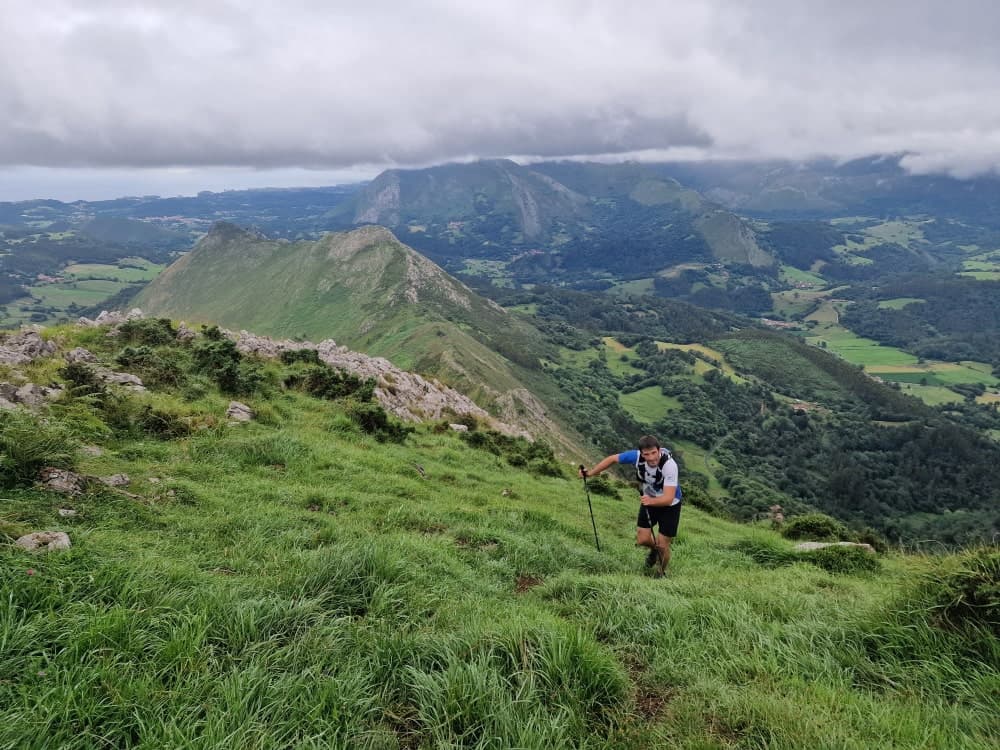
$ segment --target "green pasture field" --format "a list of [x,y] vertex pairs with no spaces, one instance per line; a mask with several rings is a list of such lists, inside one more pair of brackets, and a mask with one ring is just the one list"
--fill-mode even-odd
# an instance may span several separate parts
[[73,264],[63,270],[62,275],[78,280],[105,279],[122,282],[150,281],[156,277],[166,266],[162,264],[156,264],[144,259],[126,259],[121,265],[99,264],[94,263],[86,264]]
[[1000,280],[1000,270],[993,271],[963,271],[958,273],[958,275],[985,281],[995,281]]
[[917,358],[897,348],[884,346],[873,340],[860,337],[840,325],[818,326],[806,340],[810,343],[818,345],[824,341],[827,349],[853,364],[859,364],[867,367],[883,365],[897,366],[918,364]]
[[875,239],[879,243],[895,243],[907,248],[911,243],[925,242],[925,237],[921,228],[922,224],[928,223],[928,220],[894,220],[868,227],[863,230],[864,234]]
[[780,279],[784,282],[789,284],[802,283],[807,283],[817,287],[825,287],[828,282],[821,276],[817,274],[799,269],[788,265],[782,264],[780,268]]
[[[686,467],[691,470],[707,476],[709,481],[708,489],[710,495],[716,498],[728,497],[728,493],[719,481],[718,475],[724,471],[722,464],[712,456],[711,452],[691,442],[682,440],[674,440],[667,447],[682,458]],[[683,474],[679,479],[683,488]]]
[[928,385],[922,385],[910,383],[903,383],[901,386],[901,391],[919,398],[927,404],[933,406],[944,404],[961,402],[963,397],[947,388],[942,386]]
[[640,422],[650,423],[661,418],[669,411],[683,409],[682,405],[676,397],[664,395],[660,386],[654,385],[632,393],[620,394],[619,401],[623,408]]
[[627,376],[644,373],[643,369],[635,366],[632,362],[636,357],[633,350],[625,346],[612,337],[603,337],[602,341],[606,349],[606,360],[609,370],[617,376]]
[[817,300],[823,299],[831,294],[831,290],[813,290],[795,289],[771,293],[773,312],[788,319],[796,319],[812,308]]
[[1000,382],[992,373],[992,368],[986,363],[967,361],[957,363],[929,360],[923,364],[892,366],[865,366],[867,371],[884,379],[905,382],[918,383],[925,377],[928,385],[954,385],[964,383],[980,383],[987,386],[994,386]]
[[654,289],[654,280],[651,278],[626,281],[617,284],[609,291],[614,294],[631,295],[642,295],[651,294]]
[[904,297],[883,300],[878,303],[878,307],[884,309],[894,309],[899,310],[910,304],[917,303],[926,303],[926,300],[921,298]]
[[74,303],[81,306],[95,305],[119,291],[127,285],[118,281],[92,279],[49,284],[40,284],[29,288],[31,295],[45,305],[63,309]]
[[814,321],[824,324],[839,324],[841,303],[823,299],[816,310],[805,317],[805,321]]

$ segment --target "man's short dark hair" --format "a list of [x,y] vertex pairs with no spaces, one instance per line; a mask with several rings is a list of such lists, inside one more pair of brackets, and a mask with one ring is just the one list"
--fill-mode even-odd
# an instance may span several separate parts
[[660,448],[660,444],[657,438],[650,435],[642,436],[637,444],[640,451],[655,448]]

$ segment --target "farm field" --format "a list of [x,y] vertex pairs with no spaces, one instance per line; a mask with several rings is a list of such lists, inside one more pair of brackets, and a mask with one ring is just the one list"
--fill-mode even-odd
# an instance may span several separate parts
[[80,281],[85,280],[109,280],[121,282],[128,282],[149,281],[156,277],[166,266],[162,264],[156,264],[141,258],[130,258],[117,265],[91,263],[87,264],[73,264],[64,269],[62,276]]
[[683,407],[679,400],[675,397],[664,395],[660,386],[653,385],[632,393],[623,394],[619,395],[619,401],[623,408],[639,422],[650,423],[661,418],[669,411],[682,409]]

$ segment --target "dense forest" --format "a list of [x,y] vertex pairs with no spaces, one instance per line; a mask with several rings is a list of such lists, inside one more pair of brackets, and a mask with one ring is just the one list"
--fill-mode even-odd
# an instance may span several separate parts
[[[876,288],[858,286],[846,294],[855,298],[857,303],[849,308],[841,318],[841,323],[860,335],[907,350],[920,357],[953,361],[972,359],[989,362],[1000,369],[1000,282],[985,281],[948,275],[909,275],[885,283]],[[911,298],[924,301],[910,303],[900,309],[879,308],[878,298]]]
[[[619,450],[641,432],[651,431],[668,441],[687,440],[708,451],[724,468],[717,476],[726,491],[725,512],[744,520],[762,516],[774,502],[794,513],[816,508],[846,521],[856,529],[873,528],[892,540],[931,538],[953,545],[990,537],[1000,530],[996,493],[1000,483],[1000,447],[975,430],[1000,428],[997,412],[972,403],[936,409],[866,376],[860,369],[787,335],[755,328],[740,319],[646,296],[623,300],[595,294],[541,289],[509,295],[513,300],[536,305],[535,319],[555,343],[577,349],[595,345],[597,335],[612,335],[632,347],[636,357],[629,360],[641,373],[628,376],[615,375],[602,355],[584,367],[553,365],[551,369],[575,418],[575,426],[605,452]],[[642,425],[620,407],[617,395],[654,386],[684,405]],[[742,378],[737,381],[712,368],[701,378],[691,376],[696,357],[721,366],[702,354],[657,348],[654,341],[705,342],[723,353]],[[696,486],[705,486],[704,467],[688,463],[684,473]]]

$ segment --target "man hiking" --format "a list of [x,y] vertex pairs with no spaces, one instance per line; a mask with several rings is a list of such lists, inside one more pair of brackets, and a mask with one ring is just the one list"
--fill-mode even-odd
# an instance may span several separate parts
[[[641,500],[637,522],[636,544],[650,549],[646,559],[646,566],[651,567],[659,561],[655,577],[664,576],[669,562],[671,543],[677,532],[681,507],[682,494],[678,482],[678,467],[668,450],[661,448],[657,438],[647,435],[639,440],[638,449],[610,455],[603,459],[590,470],[581,468],[581,477],[598,475],[615,463],[633,465],[640,485]],[[655,536],[652,527],[659,524],[659,535]]]

